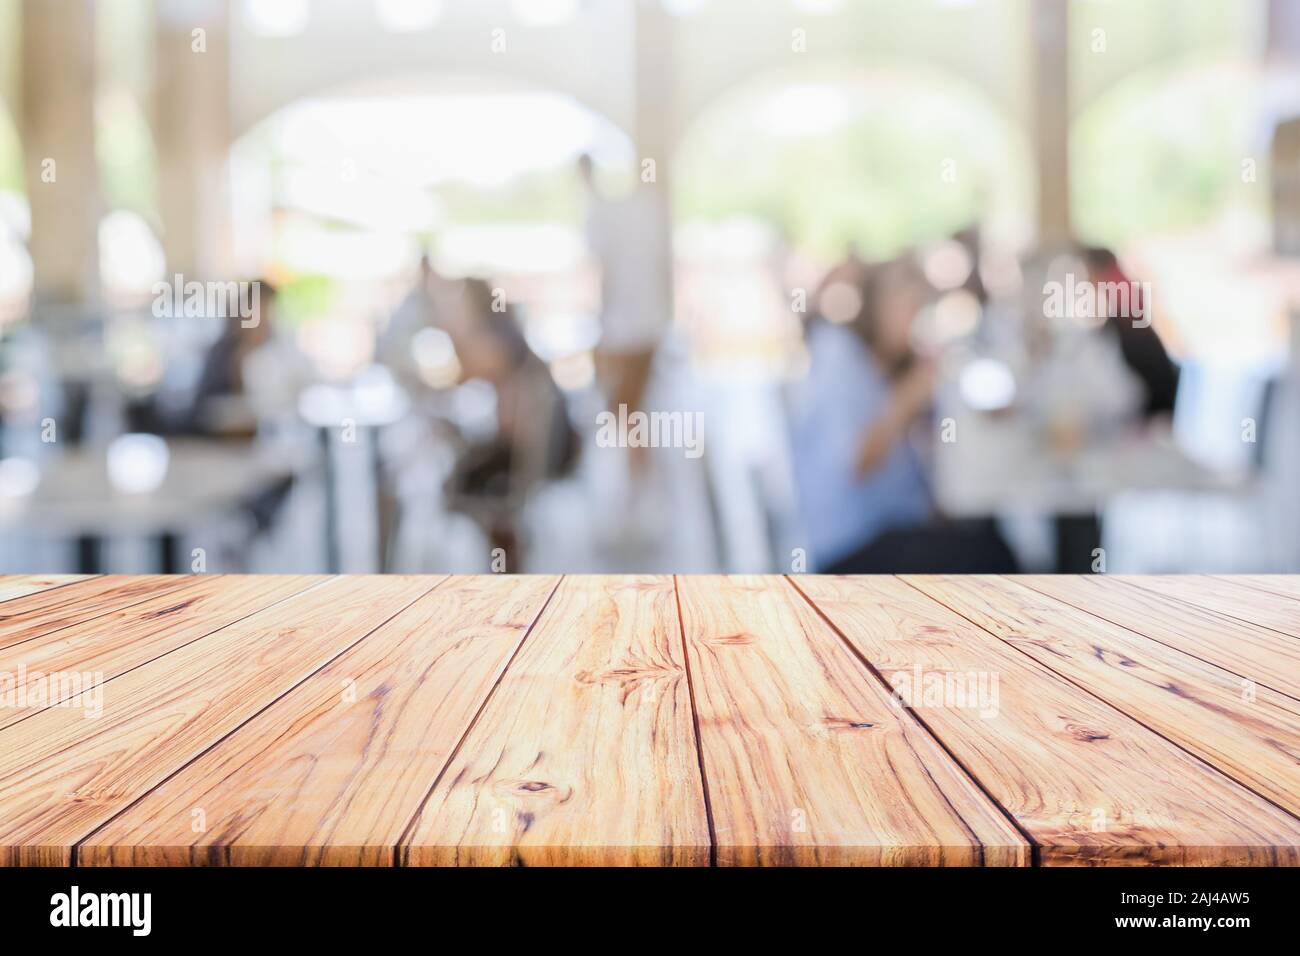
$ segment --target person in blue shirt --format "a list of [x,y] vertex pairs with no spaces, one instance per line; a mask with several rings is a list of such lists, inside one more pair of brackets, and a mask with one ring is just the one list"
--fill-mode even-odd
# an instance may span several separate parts
[[790,398],[793,464],[797,496],[815,568],[830,569],[890,528],[925,522],[931,510],[927,477],[920,450],[909,434],[912,425],[925,411],[933,378],[931,363],[917,359],[908,338],[912,323],[927,293],[919,273],[904,259],[870,267],[853,258],[829,274],[816,297],[817,312],[806,331],[810,366],[807,376],[793,388]]
[[852,256],[825,279],[815,299],[816,313],[807,328],[808,373],[790,393],[791,446],[796,493],[814,569],[829,573],[1014,570],[1014,559],[990,522],[977,526],[936,523],[932,501],[928,449],[932,440],[931,406],[936,380],[936,360],[916,353],[912,338],[913,323],[931,293],[913,259],[904,257],[871,267]]

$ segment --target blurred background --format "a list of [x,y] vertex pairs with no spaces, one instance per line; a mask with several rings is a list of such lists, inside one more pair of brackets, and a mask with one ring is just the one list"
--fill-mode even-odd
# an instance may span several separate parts
[[1300,571],[1300,3],[1275,0],[0,0],[0,571]]

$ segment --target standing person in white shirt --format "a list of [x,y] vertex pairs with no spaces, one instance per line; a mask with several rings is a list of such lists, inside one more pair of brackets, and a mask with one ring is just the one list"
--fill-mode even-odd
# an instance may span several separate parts
[[[642,409],[656,350],[670,320],[671,267],[665,235],[667,214],[660,197],[648,186],[642,185],[626,197],[615,199],[604,197],[595,186],[591,156],[584,155],[579,158],[579,171],[588,193],[586,237],[590,253],[599,265],[601,276],[601,336],[597,349],[597,367],[610,410],[617,415],[624,404],[629,414]],[[643,483],[648,470],[648,447],[628,448],[629,477],[634,491]]]

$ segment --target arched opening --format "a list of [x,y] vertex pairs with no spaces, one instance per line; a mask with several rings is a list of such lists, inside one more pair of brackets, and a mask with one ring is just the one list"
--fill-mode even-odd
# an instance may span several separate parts
[[1237,437],[1241,409],[1259,404],[1252,397],[1285,361],[1288,343],[1286,278],[1272,263],[1270,143],[1276,126],[1290,115],[1300,77],[1294,70],[1283,72],[1246,60],[1201,57],[1157,65],[1116,83],[1079,113],[1071,133],[1072,215],[1082,241],[1113,247],[1125,257],[1132,273],[1151,283],[1155,325],[1186,367],[1179,424],[1184,443],[1207,459],[1240,465],[1251,452]]
[[814,285],[823,270],[853,248],[868,259],[880,259],[939,240],[978,223],[991,244],[1016,249],[1031,235],[1035,178],[1027,139],[1011,120],[969,81],[908,62],[870,68],[846,64],[768,74],[748,80],[717,99],[697,116],[681,140],[674,169],[679,296],[704,356],[748,357],[769,368],[787,361],[799,335],[785,290]]
[[[289,104],[242,135],[231,150],[231,181],[236,233],[245,237],[239,267],[245,274],[270,276],[281,289],[283,319],[333,327],[383,319],[406,291],[422,253],[443,276],[489,276],[521,310],[530,339],[548,359],[593,345],[595,282],[588,273],[582,230],[583,205],[574,163],[581,153],[590,153],[607,175],[626,180],[632,170],[631,140],[614,123],[568,94],[529,87],[500,77],[396,78],[364,89],[327,92]],[[355,363],[370,359],[352,334],[341,334],[355,345]]]

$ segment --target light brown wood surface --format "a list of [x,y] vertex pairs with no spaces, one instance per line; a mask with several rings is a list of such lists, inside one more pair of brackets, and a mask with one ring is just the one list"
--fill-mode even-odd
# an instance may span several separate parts
[[1284,812],[1136,721],[1028,658],[898,578],[817,578],[796,582],[896,689],[959,680],[964,688],[998,682],[996,707],[972,706],[968,695],[902,695],[951,752],[1038,844],[1040,861],[1052,864],[1197,863],[1267,864],[1300,862],[1300,820]]
[[1102,575],[1030,575],[1014,578],[1020,583],[1102,619],[1117,624],[1167,646],[1220,667],[1245,681],[1266,686],[1300,701],[1300,639],[1140,588],[1118,586]]
[[[411,576],[94,576],[0,576],[0,864],[117,865],[839,865],[1297,864],[1300,860],[1300,578],[929,577]],[[91,675],[90,695],[65,679]]]
[[548,608],[414,822],[401,854],[406,865],[579,863],[600,865],[707,864],[709,835],[672,579],[635,577],[567,578],[561,583]]
[[556,577],[512,578],[462,578],[435,588],[236,731],[221,747],[211,750],[79,845],[78,862],[141,865],[208,863],[247,865],[388,865],[406,826],[557,583]]
[[1185,654],[1038,593],[1012,580],[968,576],[916,581],[918,588],[1051,670],[1114,706],[1134,708],[1129,712],[1153,730],[1215,766],[1224,768],[1255,792],[1300,816],[1300,702]]
[[86,579],[88,575],[62,574],[49,574],[45,575],[33,574],[31,575],[16,575],[6,576],[0,583],[0,602],[54,588]]
[[104,684],[103,715],[93,720],[77,709],[50,707],[0,731],[0,863],[68,863],[75,844],[270,703],[429,590],[433,582],[426,578],[356,578],[330,580]]
[[106,575],[68,584],[55,589],[47,589],[0,604],[0,648],[12,646],[33,638],[50,634],[75,624],[82,624],[117,610],[185,587],[195,582],[193,577],[156,575],[142,576]]
[[1029,845],[985,795],[943,753],[936,741],[905,710],[891,705],[890,695],[806,602],[780,578],[683,577],[679,579],[681,610],[720,864],[884,864],[917,865],[1028,864]]
[[1144,576],[1117,578],[1120,583],[1170,597],[1243,621],[1270,628],[1293,637],[1300,637],[1300,605],[1293,599],[1258,586],[1234,579],[1203,576]]
[[1271,574],[1261,575],[1240,575],[1218,576],[1216,580],[1290,599],[1300,598],[1300,578],[1293,575]]
[[[107,681],[321,582],[324,578],[309,576],[248,576],[231,580],[216,575],[188,580],[184,586],[168,590],[160,595],[0,650],[0,671],[15,674],[15,691],[43,682],[46,676],[55,673],[91,675],[94,681]],[[57,693],[47,693],[43,699],[0,709],[0,729],[68,699],[76,684]]]

